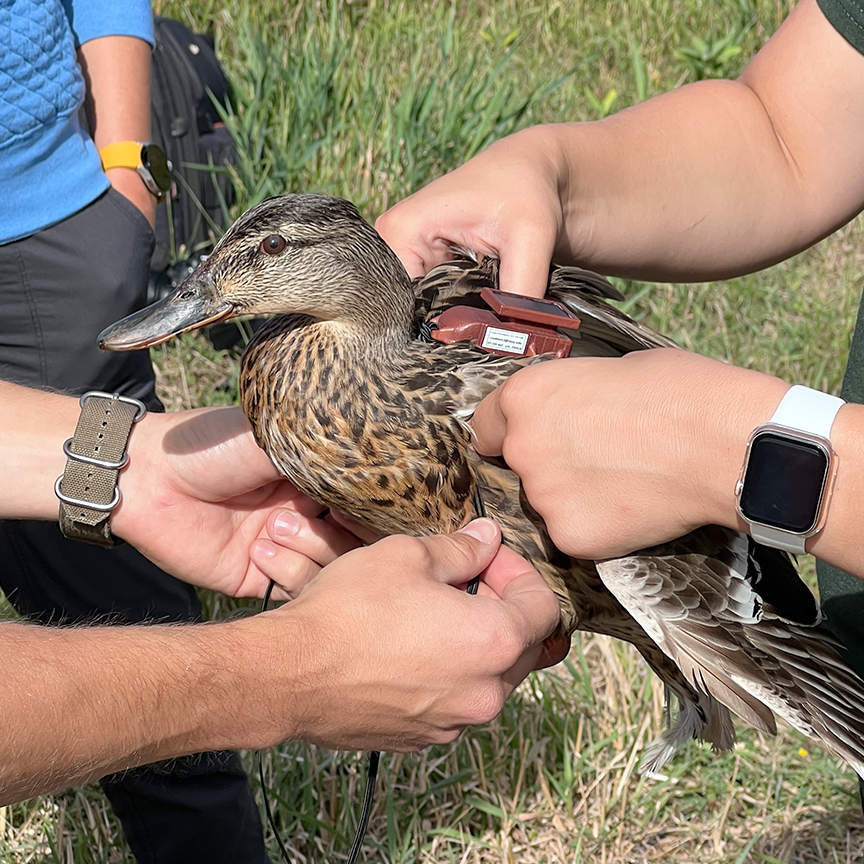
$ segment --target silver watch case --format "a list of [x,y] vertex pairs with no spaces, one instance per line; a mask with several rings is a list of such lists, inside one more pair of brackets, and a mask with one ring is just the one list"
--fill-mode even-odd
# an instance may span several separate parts
[[[790,543],[770,542],[772,545],[798,552],[803,552],[803,541],[817,534],[823,529],[834,487],[838,466],[838,457],[831,444],[830,440],[824,437],[775,423],[767,423],[755,428],[747,440],[744,461],[735,486],[736,511],[740,518],[752,527],[757,526],[767,530],[769,535],[777,535],[789,538]],[[765,433],[771,433],[790,440],[803,442],[819,448],[825,454],[827,465],[818,500],[816,515],[811,526],[803,531],[793,531],[765,522],[754,521],[742,511],[741,500],[753,450],[752,444]],[[760,540],[759,531],[753,531],[753,536]]]

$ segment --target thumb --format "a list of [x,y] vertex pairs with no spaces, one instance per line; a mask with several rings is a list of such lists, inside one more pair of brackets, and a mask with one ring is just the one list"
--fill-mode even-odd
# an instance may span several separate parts
[[[557,598],[537,570],[510,550],[506,550],[522,565],[517,567],[511,561],[506,563],[512,571],[500,592],[501,599],[506,602],[518,620],[526,645],[538,645],[550,636],[559,624],[560,618],[560,608]],[[508,556],[498,556],[503,560]],[[495,569],[494,563],[490,571]]]
[[454,533],[420,538],[431,558],[431,572],[434,577],[444,583],[452,585],[462,585],[482,573],[495,557],[501,545],[501,535],[499,527],[490,519],[484,518],[475,520]]
[[566,655],[569,644],[568,638],[554,640],[549,638],[557,630],[560,623],[560,607],[557,599],[540,574],[530,563],[503,546],[484,576],[496,589],[508,612],[524,647],[522,654],[504,677],[512,689],[533,670],[558,662]]

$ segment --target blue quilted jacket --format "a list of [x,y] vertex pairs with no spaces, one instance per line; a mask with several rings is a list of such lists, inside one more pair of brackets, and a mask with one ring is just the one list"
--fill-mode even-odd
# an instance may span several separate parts
[[94,144],[79,124],[78,113],[84,97],[84,83],[76,59],[76,47],[88,40],[109,35],[129,35],[153,42],[150,0],[0,0],[0,244],[22,238],[64,219],[91,203],[109,187]]

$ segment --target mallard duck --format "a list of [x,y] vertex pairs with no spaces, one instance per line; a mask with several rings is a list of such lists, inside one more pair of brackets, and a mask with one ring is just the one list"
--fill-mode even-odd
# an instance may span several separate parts
[[[240,365],[240,397],[259,444],[288,478],[317,501],[350,515],[381,534],[453,531],[482,511],[499,522],[506,542],[538,568],[560,599],[562,630],[604,633],[631,642],[677,698],[680,708],[674,723],[645,752],[643,767],[656,771],[688,738],[701,737],[719,750],[729,749],[735,740],[729,709],[764,732],[775,732],[774,712],[864,773],[864,683],[842,662],[835,641],[820,627],[820,609],[786,554],[758,545],[747,534],[707,525],[673,542],[602,563],[569,558],[553,545],[540,518],[521,494],[519,479],[499,460],[485,460],[472,449],[466,421],[481,398],[522,366],[549,358],[492,355],[467,342],[446,345],[421,338],[421,330],[445,308],[456,303],[479,304],[479,290],[497,283],[497,261],[460,255],[412,284],[395,254],[349,202],[323,195],[299,194],[271,198],[242,215],[193,274],[170,296],[108,328],[99,337],[103,349],[129,350],[157,344],[175,334],[232,316],[271,313],[277,315],[251,340]],[[674,343],[621,313],[605,301],[621,295],[602,276],[573,268],[553,269],[548,292],[580,317],[572,354],[612,355]]]

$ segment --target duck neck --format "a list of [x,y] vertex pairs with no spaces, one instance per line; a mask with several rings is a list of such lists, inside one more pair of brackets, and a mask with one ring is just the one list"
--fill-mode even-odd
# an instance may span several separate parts
[[365,280],[357,286],[357,290],[352,299],[346,299],[340,315],[330,323],[338,327],[342,338],[353,342],[358,352],[383,361],[402,352],[410,339],[414,302],[414,293],[407,275],[403,271],[398,278],[372,282]]

